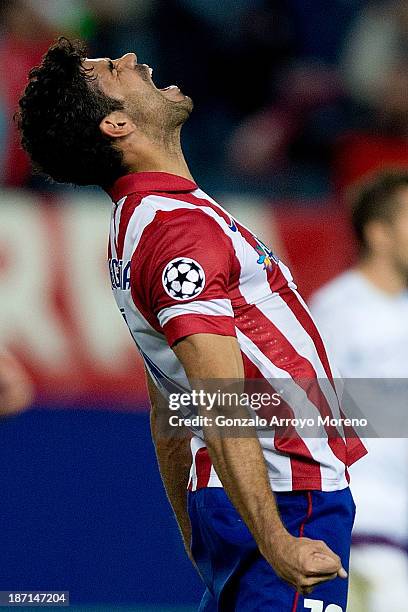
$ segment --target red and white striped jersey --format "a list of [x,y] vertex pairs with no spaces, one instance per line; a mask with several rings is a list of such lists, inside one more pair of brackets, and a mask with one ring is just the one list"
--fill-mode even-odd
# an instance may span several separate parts
[[[241,350],[246,378],[316,380],[314,391],[298,387],[299,397],[312,410],[339,417],[340,409],[333,378],[334,373],[324,345],[305,303],[299,295],[288,268],[256,237],[190,180],[166,173],[146,172],[122,176],[110,191],[113,203],[108,254],[114,296],[147,367],[159,390],[165,394],[166,389],[189,388],[184,369],[170,346],[180,339],[199,332],[236,337]],[[345,488],[348,484],[347,467],[366,453],[358,437],[347,438],[342,434],[336,437],[303,438],[296,434],[289,440],[270,437],[260,439],[273,491],[283,491],[315,489],[329,491]],[[190,490],[222,485],[212,465],[202,435],[193,435],[191,446],[193,459],[190,477]],[[296,404],[289,407],[296,416]],[[319,397],[316,402],[316,387]]]

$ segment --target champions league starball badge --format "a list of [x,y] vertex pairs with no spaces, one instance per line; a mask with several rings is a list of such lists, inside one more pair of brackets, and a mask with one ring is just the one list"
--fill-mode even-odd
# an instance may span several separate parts
[[203,291],[205,284],[205,274],[203,269],[200,264],[191,258],[183,257],[179,257],[170,261],[163,270],[162,279],[163,286],[167,294],[173,299],[181,301],[190,299],[196,297]]

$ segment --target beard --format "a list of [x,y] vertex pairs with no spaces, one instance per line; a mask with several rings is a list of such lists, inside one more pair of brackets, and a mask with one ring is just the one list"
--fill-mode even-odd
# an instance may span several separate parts
[[193,101],[187,96],[180,93],[180,100],[169,99],[165,94],[165,90],[161,91],[146,82],[146,87],[141,91],[135,92],[128,96],[125,105],[125,110],[143,133],[150,138],[156,141],[167,141],[174,133],[178,132],[189,117],[193,109]]

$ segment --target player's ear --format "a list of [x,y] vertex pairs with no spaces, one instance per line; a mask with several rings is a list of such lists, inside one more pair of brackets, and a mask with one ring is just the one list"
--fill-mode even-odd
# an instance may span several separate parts
[[113,138],[117,138],[126,136],[132,133],[136,128],[136,127],[127,114],[122,111],[115,111],[104,117],[104,118],[99,125],[101,132],[106,136]]

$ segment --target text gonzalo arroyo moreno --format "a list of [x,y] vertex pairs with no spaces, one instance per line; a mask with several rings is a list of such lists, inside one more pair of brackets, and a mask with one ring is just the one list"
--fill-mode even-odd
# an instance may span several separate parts
[[[337,417],[327,415],[323,415],[317,412],[315,416],[302,417],[298,416],[288,417],[281,417],[275,414],[267,418],[254,414],[248,416],[231,417],[221,413],[214,416],[199,414],[188,416],[172,415],[168,418],[170,426],[204,427],[214,426],[225,427],[292,427],[299,429],[322,427],[365,427],[369,424],[366,418],[359,418]],[[279,393],[231,393],[219,391],[212,393],[201,390],[193,390],[188,393],[173,393],[169,395],[169,408],[173,411],[196,408],[210,412],[215,408],[220,409],[224,407],[246,407],[255,411],[265,407],[277,407],[281,405],[282,399]]]

